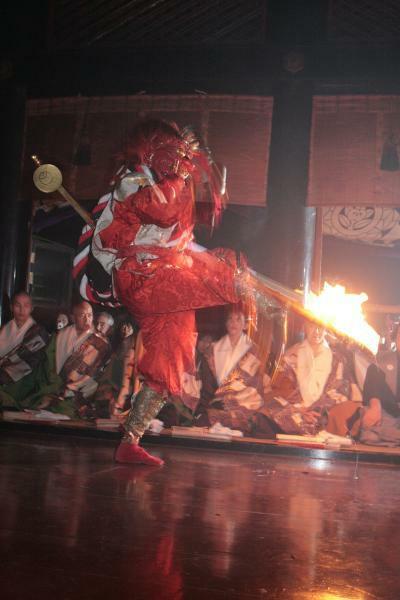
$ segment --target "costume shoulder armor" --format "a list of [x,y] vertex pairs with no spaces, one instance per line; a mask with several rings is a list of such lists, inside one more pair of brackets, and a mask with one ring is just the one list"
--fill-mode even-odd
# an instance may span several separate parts
[[137,172],[133,173],[131,172],[122,177],[115,187],[113,198],[118,201],[123,201],[127,197],[137,192],[139,188],[147,186],[151,184],[151,180],[146,174]]

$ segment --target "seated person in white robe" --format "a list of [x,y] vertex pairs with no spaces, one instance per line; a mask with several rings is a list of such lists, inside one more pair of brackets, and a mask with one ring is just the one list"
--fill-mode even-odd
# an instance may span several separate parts
[[13,298],[11,304],[13,318],[0,329],[0,405],[11,407],[23,408],[23,402],[26,397],[35,390],[36,381],[33,375],[35,371],[45,361],[45,349],[50,337],[45,328],[38,324],[31,316],[33,307],[31,297],[25,292],[18,292]]
[[59,331],[54,337],[49,345],[47,355],[48,360],[46,381],[37,395],[31,399],[32,406],[65,414],[71,417],[90,418],[94,416],[91,400],[98,386],[98,380],[109,359],[111,352],[111,347],[108,339],[94,330],[93,325],[93,313],[91,305],[85,301],[76,305],[73,310],[74,324]]
[[325,329],[318,324],[307,321],[305,325],[305,340],[292,346],[285,354],[280,364],[264,406],[260,412],[269,419],[277,432],[296,435],[309,434],[313,435],[326,426],[330,409],[352,398],[353,378],[347,358],[339,349],[330,347],[327,342]]
[[[206,357],[211,375],[215,380],[215,392],[212,399],[200,403],[199,408],[195,416],[196,424],[211,425],[219,422],[226,427],[240,430],[244,433],[251,434],[253,427],[253,414],[264,404],[264,393],[269,381],[268,377],[263,371],[257,352],[257,348],[245,332],[246,323],[244,313],[237,307],[233,307],[228,313],[225,325],[227,334],[211,345]],[[201,382],[208,389],[212,389],[212,381]]]

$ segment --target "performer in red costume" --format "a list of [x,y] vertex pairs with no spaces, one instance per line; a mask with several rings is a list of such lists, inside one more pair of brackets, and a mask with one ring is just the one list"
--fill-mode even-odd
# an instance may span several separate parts
[[[218,205],[224,192],[216,187],[221,183],[216,177],[209,154],[200,148],[195,137],[188,131],[180,132],[177,127],[160,120],[148,120],[139,124],[133,133],[124,155],[124,164],[117,174],[113,191],[101,199],[98,206],[99,216],[93,236],[87,227],[82,234],[81,243],[91,239],[91,259],[86,245],[75,259],[75,270],[81,279],[80,285],[81,295],[86,299],[112,305],[114,297],[131,312],[141,328],[145,352],[138,368],[144,383],[135,400],[125,423],[125,434],[115,456],[116,462],[161,465],[163,461],[147,453],[138,443],[150,423],[171,395],[180,394],[183,372],[193,372],[194,351],[196,340],[195,309],[238,302],[234,276],[239,270],[234,253],[228,250],[205,251],[193,242],[193,229],[195,221],[195,196],[206,186]],[[99,274],[99,269],[112,277],[112,289],[96,287],[95,281]]]

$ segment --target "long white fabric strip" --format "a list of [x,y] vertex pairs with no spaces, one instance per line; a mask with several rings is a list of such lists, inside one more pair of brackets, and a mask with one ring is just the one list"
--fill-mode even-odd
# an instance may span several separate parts
[[213,348],[216,374],[218,384],[220,386],[251,346],[251,341],[246,334],[243,333],[233,349],[228,335],[223,336],[220,340],[215,343]]
[[33,318],[30,316],[20,329],[18,327],[14,319],[13,319],[3,326],[0,331],[0,357],[4,357],[6,355],[12,350],[18,346],[22,341],[26,333],[35,322]]

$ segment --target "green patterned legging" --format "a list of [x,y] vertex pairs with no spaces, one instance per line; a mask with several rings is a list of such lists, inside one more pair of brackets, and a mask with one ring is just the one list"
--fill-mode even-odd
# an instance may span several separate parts
[[159,393],[144,385],[135,398],[131,409],[124,424],[126,434],[123,439],[132,439],[132,435],[137,441],[141,438],[153,419],[156,417],[165,403],[165,401]]

